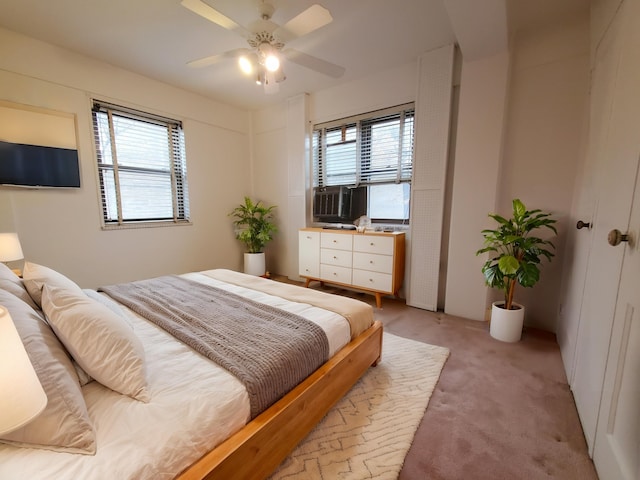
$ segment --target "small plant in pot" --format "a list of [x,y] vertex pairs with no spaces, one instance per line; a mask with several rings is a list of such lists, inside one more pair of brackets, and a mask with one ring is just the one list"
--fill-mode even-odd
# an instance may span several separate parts
[[264,206],[261,201],[253,202],[250,197],[244,197],[244,203],[236,207],[229,215],[235,218],[234,222],[236,238],[245,244],[247,251],[244,255],[244,272],[253,275],[261,276],[266,274],[264,249],[265,245],[272,239],[274,234],[277,232],[277,228],[273,220],[274,216],[273,211],[277,206]]
[[493,302],[490,331],[492,336],[500,340],[512,342],[520,341],[524,316],[524,307],[514,302],[514,294],[516,286],[533,287],[540,278],[539,266],[543,257],[550,261],[555,254],[550,250],[555,249],[553,242],[531,235],[540,229],[548,229],[557,234],[554,224],[556,220],[552,218],[550,213],[545,213],[538,209],[528,211],[520,199],[514,199],[512,218],[506,219],[498,214],[489,214],[498,224],[497,229],[486,229],[482,231],[484,239],[484,247],[477,251],[476,256],[488,252],[490,256],[481,269],[487,286],[501,290],[504,295],[504,302]]

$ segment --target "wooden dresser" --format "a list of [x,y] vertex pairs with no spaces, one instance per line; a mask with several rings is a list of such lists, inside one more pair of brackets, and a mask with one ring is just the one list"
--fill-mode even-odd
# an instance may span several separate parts
[[378,309],[382,303],[382,295],[391,294],[396,296],[402,285],[404,274],[405,248],[405,232],[371,232],[359,233],[354,230],[338,230],[318,228],[306,228],[299,231],[299,275],[306,279],[307,288],[312,280],[345,286],[375,294]]

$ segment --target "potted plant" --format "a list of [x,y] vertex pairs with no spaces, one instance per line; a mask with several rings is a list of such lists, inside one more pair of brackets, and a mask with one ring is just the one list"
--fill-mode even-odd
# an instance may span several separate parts
[[245,244],[247,251],[244,255],[244,272],[253,275],[261,276],[266,274],[265,261],[265,256],[263,250],[266,244],[273,238],[273,234],[277,232],[277,228],[273,221],[273,211],[277,206],[266,207],[259,201],[254,203],[250,198],[245,196],[244,203],[235,208],[229,215],[235,218],[234,222],[236,238]]
[[554,224],[556,220],[551,218],[551,214],[545,213],[538,209],[529,211],[519,199],[513,199],[513,218],[506,219],[496,214],[489,214],[498,224],[497,229],[486,229],[482,231],[484,238],[484,247],[477,251],[476,256],[487,252],[491,255],[482,268],[486,285],[502,290],[505,301],[493,302],[490,329],[491,336],[503,341],[515,342],[520,340],[524,316],[524,306],[514,302],[515,286],[532,287],[538,282],[540,275],[539,265],[543,256],[550,261],[554,254],[550,249],[556,249],[552,242],[532,235],[537,230],[546,228],[557,234]]

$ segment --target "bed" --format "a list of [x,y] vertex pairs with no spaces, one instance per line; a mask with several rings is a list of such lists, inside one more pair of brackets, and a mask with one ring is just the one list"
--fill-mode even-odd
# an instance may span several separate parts
[[[82,289],[61,274],[43,266],[26,263],[23,282],[6,268],[0,268],[0,303],[10,311],[14,321],[26,316],[48,343],[64,338],[65,352],[56,365],[63,364],[80,391],[79,409],[86,405],[86,415],[79,415],[81,428],[62,449],[52,446],[34,448],[24,439],[35,432],[19,432],[18,436],[0,439],[0,478],[167,479],[257,479],[266,478],[369,367],[376,364],[381,357],[382,325],[374,320],[372,308],[362,302],[226,270],[213,270],[179,275],[177,280],[217,289],[228,296],[245,298],[247,304],[258,303],[262,308],[288,312],[295,318],[302,317],[326,333],[330,358],[286,394],[259,413],[254,413],[252,400],[245,385],[233,375],[147,319],[105,293]],[[113,358],[94,360],[95,364],[74,361],[84,346],[94,354],[104,342],[95,340],[95,345],[76,345],[71,337],[80,335],[83,328],[96,332],[86,320],[98,309],[105,316],[107,310],[120,317],[118,325],[126,339],[135,334],[130,345],[116,350],[125,352],[132,370],[123,375],[122,369],[111,368]],[[68,305],[91,306],[90,314],[69,320]],[[135,354],[138,340],[143,350],[144,370]],[[20,331],[26,346],[33,333]],[[44,312],[53,333],[47,331]],[[50,387],[41,379],[46,392]]]

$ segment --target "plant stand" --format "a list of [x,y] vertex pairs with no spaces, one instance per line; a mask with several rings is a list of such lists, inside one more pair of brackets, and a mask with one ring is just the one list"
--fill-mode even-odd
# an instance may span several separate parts
[[513,305],[520,308],[513,310],[506,310],[500,306],[504,305],[504,301],[497,301],[492,304],[492,309],[490,325],[490,335],[496,339],[505,342],[516,342],[520,341],[522,332],[525,310],[524,306],[514,302]]

